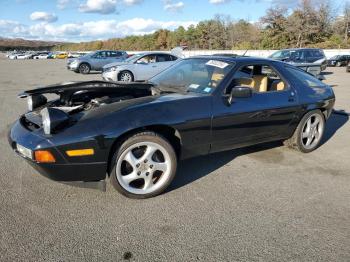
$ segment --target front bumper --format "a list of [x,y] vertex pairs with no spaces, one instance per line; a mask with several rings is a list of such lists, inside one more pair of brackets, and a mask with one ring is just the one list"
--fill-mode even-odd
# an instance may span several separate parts
[[102,76],[103,80],[111,82],[113,82],[117,81],[117,73],[118,75],[117,71],[104,71],[102,74]]
[[[105,179],[107,170],[107,162],[95,162],[75,163],[69,162],[59,150],[55,146],[51,144],[49,140],[35,134],[31,131],[26,129],[18,120],[13,125],[9,131],[8,136],[8,140],[10,145],[15,152],[23,158],[36,170],[43,175],[53,180],[65,182],[74,181],[97,181]],[[40,163],[21,154],[17,149],[17,143],[33,151],[40,149],[48,150],[55,156],[56,162],[54,163]]]
[[78,64],[72,64],[74,65],[70,64],[67,64],[67,69],[73,71],[79,70],[78,69]]

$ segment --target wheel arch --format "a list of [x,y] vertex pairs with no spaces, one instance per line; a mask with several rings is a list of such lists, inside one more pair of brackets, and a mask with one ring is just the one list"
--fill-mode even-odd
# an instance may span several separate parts
[[313,104],[308,106],[307,106],[300,119],[301,120],[304,116],[306,114],[311,111],[316,110],[317,110],[321,111],[326,121],[330,115],[332,111],[332,110],[333,109],[329,108],[319,105]]
[[173,147],[175,151],[177,158],[180,159],[181,153],[182,143],[181,136],[177,129],[174,128],[168,125],[150,125],[142,127],[141,127],[129,130],[117,137],[114,141],[109,151],[108,158],[107,175],[109,176],[110,171],[113,166],[112,160],[114,153],[121,144],[129,137],[139,132],[152,131],[165,137]]

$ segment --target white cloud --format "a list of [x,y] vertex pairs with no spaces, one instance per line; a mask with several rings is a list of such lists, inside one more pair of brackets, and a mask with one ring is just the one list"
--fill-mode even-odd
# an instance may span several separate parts
[[130,35],[140,35],[152,33],[158,29],[166,29],[173,30],[180,26],[187,28],[192,24],[196,26],[197,22],[193,21],[159,21],[151,19],[137,18],[133,18],[125,21],[107,20],[92,21],[79,23],[71,23],[59,25],[54,25],[46,23],[40,23],[30,26],[26,26],[14,21],[0,20],[0,35],[7,37],[21,37],[46,40],[63,41],[86,41],[100,39],[106,39],[114,37],[122,37]]
[[20,35],[26,36],[27,32],[27,30],[26,26],[23,25],[16,21],[10,20],[0,20],[0,35],[3,37],[9,36]]
[[123,2],[127,5],[135,5],[140,4],[144,1],[142,0],[124,0]]
[[229,2],[232,0],[209,0],[209,3],[214,4],[224,4]]
[[84,4],[81,4],[79,7],[79,11],[82,12],[92,13],[109,14],[114,13],[116,10],[116,5],[117,1],[115,0],[86,0],[88,1]]
[[70,2],[70,0],[57,0],[57,8],[62,10],[65,9]]
[[184,3],[182,1],[174,3],[172,1],[168,0],[166,2],[165,0],[164,10],[173,12],[177,12],[182,11],[182,10],[184,7]]
[[40,21],[48,23],[51,23],[57,21],[57,16],[55,14],[51,13],[36,11],[38,12],[34,12],[30,15],[30,19],[34,21]]

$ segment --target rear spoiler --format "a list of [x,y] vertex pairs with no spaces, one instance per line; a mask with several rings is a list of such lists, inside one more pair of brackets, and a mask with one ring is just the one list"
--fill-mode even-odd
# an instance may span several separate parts
[[92,80],[94,81],[89,81],[71,82],[56,84],[35,89],[29,90],[23,92],[18,95],[19,98],[24,98],[30,96],[50,93],[57,94],[61,94],[66,92],[71,93],[82,90],[89,90],[112,89],[116,89],[116,91],[121,89],[130,88],[141,90],[149,90],[153,86],[151,83],[141,82],[124,83],[120,82],[110,82],[106,81]]

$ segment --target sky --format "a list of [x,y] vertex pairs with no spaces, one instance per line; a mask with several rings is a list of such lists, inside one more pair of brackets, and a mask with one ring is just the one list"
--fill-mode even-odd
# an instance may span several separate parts
[[[172,30],[181,25],[186,28],[192,24],[195,25],[200,21],[213,18],[216,14],[228,15],[235,20],[244,19],[254,22],[264,15],[266,10],[270,7],[278,5],[284,5],[288,7],[295,7],[297,0],[0,0],[0,37],[13,38],[17,37],[26,39],[75,42],[106,39],[116,37],[122,37],[130,35],[139,35],[151,33],[160,28]],[[344,0],[332,0],[332,4],[339,9]]]

